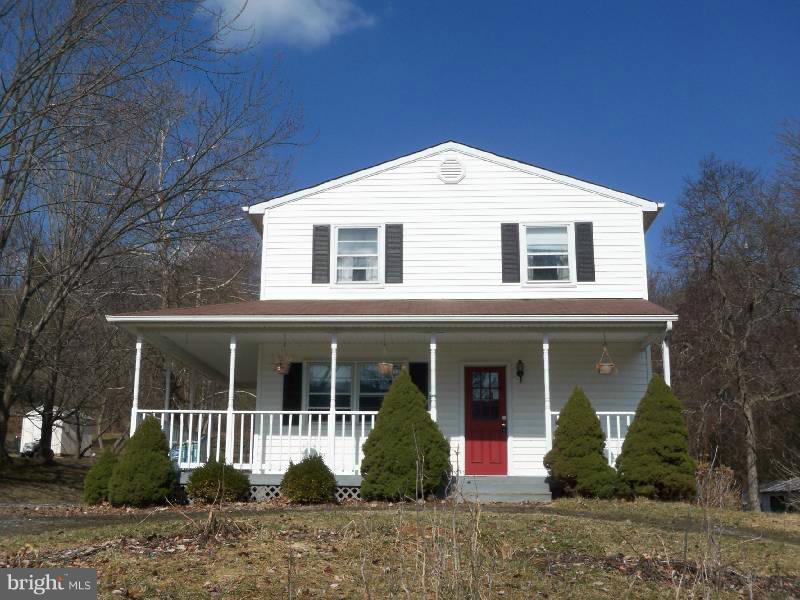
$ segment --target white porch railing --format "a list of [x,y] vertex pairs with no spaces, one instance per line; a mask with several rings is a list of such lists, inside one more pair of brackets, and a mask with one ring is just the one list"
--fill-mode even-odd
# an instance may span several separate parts
[[[597,411],[597,415],[600,421],[602,430],[606,437],[605,444],[605,450],[609,465],[614,466],[617,458],[621,452],[623,443],[629,427],[636,412],[624,411],[617,412],[601,411]],[[552,412],[553,424],[553,431],[558,418],[559,412]]]
[[329,429],[330,413],[313,411],[233,411],[233,432],[232,455],[227,461],[225,455],[228,412],[223,410],[145,410],[136,410],[136,426],[147,416],[157,418],[168,440],[171,458],[182,469],[191,469],[203,465],[211,459],[228,462],[238,469],[256,473],[283,474],[291,461],[296,463],[308,456],[318,454],[323,456],[336,474],[358,474],[363,454],[363,444],[375,425],[377,412],[369,411],[336,412],[334,428],[333,464],[331,466]]

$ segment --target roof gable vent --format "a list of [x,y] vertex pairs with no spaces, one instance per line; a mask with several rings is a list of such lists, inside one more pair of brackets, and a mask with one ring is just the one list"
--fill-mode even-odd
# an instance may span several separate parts
[[439,177],[442,182],[449,184],[455,184],[461,181],[465,176],[465,170],[461,162],[455,158],[448,158],[441,162],[439,169]]

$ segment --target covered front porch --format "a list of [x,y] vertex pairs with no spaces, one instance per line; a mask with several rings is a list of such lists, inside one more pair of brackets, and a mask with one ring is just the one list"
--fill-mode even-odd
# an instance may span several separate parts
[[[651,373],[650,345],[661,344],[667,381],[671,317],[646,315],[635,319],[624,317],[595,316],[578,319],[471,319],[457,323],[406,321],[384,317],[333,323],[300,318],[282,323],[117,317],[137,335],[131,433],[146,415],[160,420],[179,468],[192,470],[213,458],[270,481],[283,474],[289,464],[312,454],[320,454],[339,477],[358,482],[363,444],[376,422],[381,397],[399,369],[407,369],[428,400],[429,412],[449,441],[454,475],[469,477],[500,476],[538,478],[546,475],[542,460],[551,445],[557,415],[575,385],[583,387],[595,407],[606,435],[607,460],[613,465]],[[227,384],[226,404],[200,408],[170,406],[170,372],[164,374],[164,405],[140,406],[139,376],[142,354],[149,344],[197,372]],[[614,364],[614,374],[599,374],[596,366],[605,345]]]

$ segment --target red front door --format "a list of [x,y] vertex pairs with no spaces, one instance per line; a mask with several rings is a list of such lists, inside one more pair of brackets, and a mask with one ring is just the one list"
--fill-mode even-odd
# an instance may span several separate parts
[[506,390],[504,367],[466,367],[465,374],[466,475],[507,475]]

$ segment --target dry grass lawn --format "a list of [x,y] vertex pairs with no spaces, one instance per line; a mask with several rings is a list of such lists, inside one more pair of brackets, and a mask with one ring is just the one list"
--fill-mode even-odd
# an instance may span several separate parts
[[16,456],[10,465],[0,468],[0,503],[59,504],[78,504],[82,501],[83,479],[93,463],[93,459],[56,458],[53,465],[43,465],[31,459]]
[[720,511],[709,514],[683,503],[570,501],[528,506],[380,505],[298,508],[263,505],[235,506],[223,511],[210,530],[206,525],[207,512],[135,511],[130,513],[75,515],[61,522],[50,514],[47,528],[0,531],[0,561],[10,565],[58,564],[98,568],[102,597],[177,599],[218,598],[503,598],[708,597],[800,597],[800,515],[765,515]]

